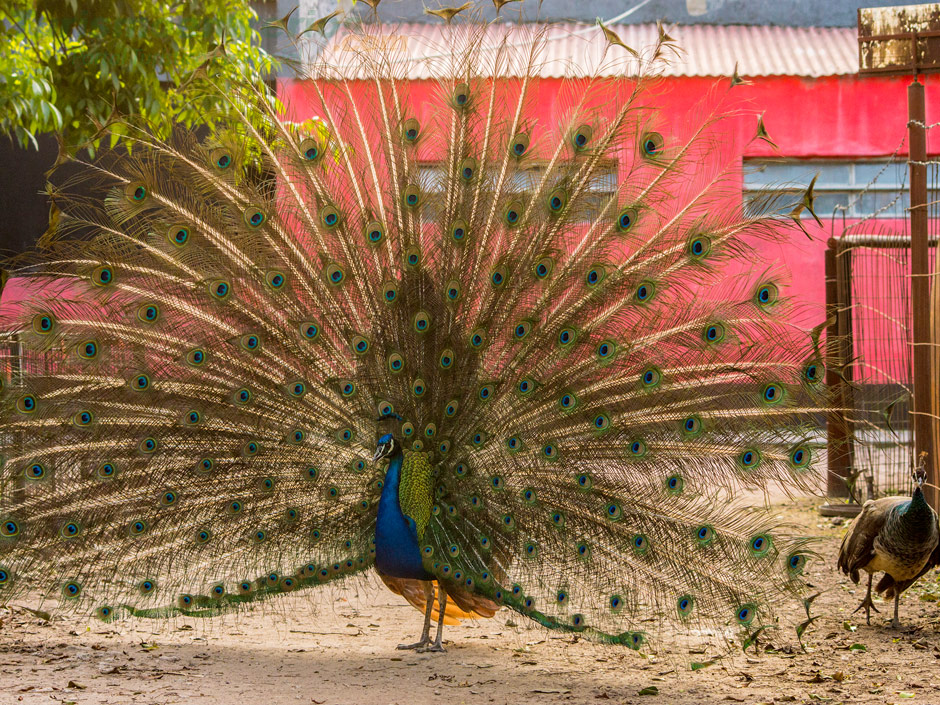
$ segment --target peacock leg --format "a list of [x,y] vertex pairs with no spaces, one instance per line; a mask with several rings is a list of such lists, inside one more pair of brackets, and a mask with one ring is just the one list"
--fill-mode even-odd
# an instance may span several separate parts
[[899,615],[899,606],[900,592],[895,592],[894,616],[892,622],[892,628],[900,628]]
[[425,652],[445,652],[446,650],[442,645],[442,636],[445,611],[447,600],[447,594],[440,582],[438,585],[439,591],[439,603],[438,605],[439,613],[436,639],[432,645],[417,649],[418,651]]
[[430,643],[429,631],[430,631],[431,614],[433,609],[434,597],[433,585],[431,581],[424,581],[424,586],[426,602],[425,618],[421,637],[418,642],[411,644],[399,644],[396,649],[403,650],[421,649]]
[[864,608],[866,611],[866,624],[870,626],[870,613],[873,609],[876,613],[880,611],[873,604],[871,595],[872,587],[873,573],[869,573],[868,586],[866,597],[864,599],[860,604],[853,612],[853,614]]

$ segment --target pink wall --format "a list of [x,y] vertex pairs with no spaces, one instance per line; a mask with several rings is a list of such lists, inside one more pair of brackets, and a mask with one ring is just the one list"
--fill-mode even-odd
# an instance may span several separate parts
[[[727,90],[728,80],[708,77],[676,77],[663,79],[652,87],[649,103],[658,109],[657,129],[680,138],[704,108],[719,105],[732,114],[723,124],[728,132],[728,149],[737,151],[737,161],[744,157],[769,158],[830,158],[844,160],[885,157],[892,154],[906,131],[906,92],[910,79],[853,76],[814,78],[778,76],[754,78],[753,83]],[[782,262],[790,271],[792,292],[817,307],[821,318],[825,299],[824,256],[827,238],[842,231],[842,220],[834,227],[823,217],[823,229],[810,220],[802,222],[813,236],[812,242],[796,230],[785,244],[762,245],[764,257],[772,262]],[[288,107],[291,120],[302,120],[317,114],[315,94],[301,81],[283,81],[278,90]],[[560,117],[562,83],[561,79],[542,79],[535,97],[536,109],[541,118],[550,121]],[[927,77],[927,121],[940,117],[940,77]],[[411,97],[419,107],[434,84],[426,80],[412,84]],[[759,113],[778,150],[762,141],[752,141]],[[417,118],[423,122],[429,117],[418,113]],[[353,91],[365,90],[354,84]]]

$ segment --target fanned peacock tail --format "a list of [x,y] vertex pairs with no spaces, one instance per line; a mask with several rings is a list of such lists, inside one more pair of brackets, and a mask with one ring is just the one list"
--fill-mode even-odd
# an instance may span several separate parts
[[86,199],[59,192],[59,233],[40,258],[13,271],[23,295],[4,304],[3,325],[21,344],[18,374],[4,380],[0,480],[0,594],[5,601],[36,587],[60,606],[110,619],[118,615],[215,614],[262,597],[348,577],[374,564],[376,508],[384,477],[371,463],[380,416],[401,415],[393,432],[410,450],[427,452],[435,470],[434,496],[424,498],[431,517],[420,543],[425,567],[449,589],[489,598],[545,625],[635,647],[668,627],[681,633],[772,624],[774,602],[797,587],[807,553],[804,540],[786,535],[766,511],[727,501],[730,490],[808,485],[815,456],[813,413],[824,407],[823,360],[771,263],[762,262],[758,243],[782,239],[782,222],[768,212],[727,207],[741,191],[720,113],[696,108],[677,136],[663,129],[650,88],[657,67],[672,50],[668,34],[638,59],[612,43],[604,55],[634,80],[579,75],[566,79],[557,102],[547,108],[538,78],[545,28],[507,28],[494,47],[494,28],[455,23],[427,67],[433,79],[410,80],[402,46],[379,24],[348,30],[347,51],[326,52],[308,67],[307,95],[319,119],[298,124],[251,85],[218,92],[243,118],[204,140],[182,129],[164,143],[131,121],[121,124],[134,146],[86,165],[80,180],[100,195]]

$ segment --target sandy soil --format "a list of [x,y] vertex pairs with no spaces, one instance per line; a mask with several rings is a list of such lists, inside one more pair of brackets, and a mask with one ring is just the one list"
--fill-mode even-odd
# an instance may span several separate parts
[[[755,650],[715,659],[716,651],[683,656],[681,662],[713,663],[697,670],[674,667],[675,659],[601,646],[527,626],[520,617],[501,612],[496,618],[445,629],[447,654],[418,654],[394,650],[399,640],[413,640],[420,626],[421,615],[376,584],[334,593],[322,592],[284,598],[276,614],[261,610],[234,618],[205,622],[179,621],[161,627],[146,621],[80,624],[61,621],[44,622],[18,606],[0,609],[0,703],[150,704],[311,703],[583,703],[603,701],[649,705],[689,705],[701,703],[902,703],[940,705],[940,582],[935,574],[906,594],[900,610],[904,629],[892,630],[885,622],[892,605],[878,603],[882,610],[870,627],[851,613],[864,593],[835,572],[835,555],[843,528],[817,516],[814,502],[802,501],[780,506],[781,514],[823,537],[823,560],[811,564],[807,580],[820,595],[811,608],[820,618],[806,631],[803,653],[790,626],[768,635]],[[801,621],[800,605],[786,614],[792,625]]]

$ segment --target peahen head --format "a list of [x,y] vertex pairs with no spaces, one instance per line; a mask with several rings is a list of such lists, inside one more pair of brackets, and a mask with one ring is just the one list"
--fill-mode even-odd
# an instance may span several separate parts
[[400,446],[392,434],[388,433],[379,438],[373,460],[375,462],[383,458],[391,457],[401,452]]

